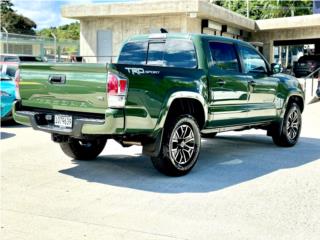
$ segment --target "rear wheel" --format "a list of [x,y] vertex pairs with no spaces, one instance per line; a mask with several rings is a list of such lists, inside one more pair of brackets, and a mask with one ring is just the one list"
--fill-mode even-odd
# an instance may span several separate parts
[[275,132],[272,136],[274,143],[279,146],[285,147],[289,147],[294,146],[297,142],[299,138],[301,130],[302,120],[301,115],[301,111],[299,107],[296,103],[292,103],[286,111],[282,124],[278,126],[282,128],[275,131]]
[[198,125],[193,117],[189,115],[184,115],[176,119],[172,119],[167,123],[165,128],[164,133],[161,151],[159,157],[152,157],[151,159],[154,166],[160,172],[170,176],[181,176],[186,174],[193,168],[197,161],[199,153],[201,143],[201,139],[200,132]]
[[60,146],[63,152],[68,156],[74,159],[81,160],[93,160],[101,153],[105,146],[107,141],[108,140],[104,139],[84,140],[76,139],[72,138],[67,142],[60,143]]

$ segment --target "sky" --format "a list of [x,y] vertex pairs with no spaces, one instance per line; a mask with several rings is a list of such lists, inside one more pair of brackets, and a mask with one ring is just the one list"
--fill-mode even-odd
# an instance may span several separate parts
[[129,1],[127,0],[10,0],[14,5],[14,9],[18,13],[23,15],[33,20],[37,25],[37,30],[40,30],[44,28],[50,27],[54,27],[73,22],[77,20],[63,18],[60,13],[60,9],[62,5],[69,4],[76,4],[99,3],[108,3],[124,1]]

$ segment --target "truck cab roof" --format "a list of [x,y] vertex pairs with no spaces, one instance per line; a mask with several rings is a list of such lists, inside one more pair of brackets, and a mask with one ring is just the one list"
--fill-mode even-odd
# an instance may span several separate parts
[[165,39],[192,39],[195,41],[206,39],[206,40],[219,41],[242,44],[250,47],[254,47],[253,45],[247,42],[241,40],[220,36],[204,34],[190,33],[150,33],[152,34],[147,34],[135,35],[129,38],[126,42],[135,41],[153,40],[160,39],[158,40]]

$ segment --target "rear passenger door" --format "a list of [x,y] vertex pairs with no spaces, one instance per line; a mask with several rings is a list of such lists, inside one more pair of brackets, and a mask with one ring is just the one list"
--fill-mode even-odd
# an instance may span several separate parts
[[276,92],[278,85],[278,79],[272,76],[269,72],[267,64],[263,57],[259,54],[257,50],[251,47],[239,45],[239,51],[241,56],[243,67],[244,74],[246,75],[249,85],[248,116],[251,122],[257,122],[264,121],[272,119],[276,116],[276,109],[275,102]]
[[212,41],[208,43],[209,50],[210,54],[208,54],[209,72],[209,114],[208,118],[209,122],[209,127],[216,127],[238,125],[243,124],[247,122],[247,120],[248,83],[247,78],[241,71],[240,61],[234,44],[229,42]]

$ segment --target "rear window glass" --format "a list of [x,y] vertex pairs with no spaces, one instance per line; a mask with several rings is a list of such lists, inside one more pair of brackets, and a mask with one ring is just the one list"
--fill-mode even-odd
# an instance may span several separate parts
[[1,74],[1,81],[12,81],[13,80],[9,75],[2,73]]
[[147,61],[147,65],[150,65],[163,66],[164,50],[165,45],[164,42],[150,42],[149,44]]
[[122,64],[145,65],[162,66],[182,68],[195,68],[197,65],[197,61],[195,49],[192,41],[184,39],[167,39],[166,41],[158,40],[160,41],[138,42],[130,42],[124,45],[119,56],[118,63]]
[[13,78],[15,77],[16,70],[18,69],[18,66],[17,65],[13,65],[1,64],[0,67],[1,76],[2,78],[4,74],[5,76]]
[[145,64],[146,60],[147,52],[147,42],[129,42],[124,45],[119,56],[118,63],[122,64],[126,64],[141,65]]
[[170,67],[189,68],[195,68],[197,65],[196,54],[194,46],[191,40],[180,40],[168,39],[166,43],[166,51],[164,57],[164,61],[165,65]]

